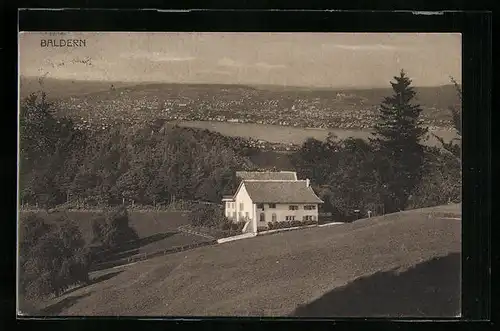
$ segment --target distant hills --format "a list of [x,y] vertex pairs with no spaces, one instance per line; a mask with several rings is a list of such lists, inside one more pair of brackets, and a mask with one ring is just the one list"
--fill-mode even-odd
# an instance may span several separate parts
[[20,93],[21,99],[31,93],[43,90],[52,98],[67,98],[67,97],[109,90],[112,85],[117,88],[138,85],[135,83],[112,82],[73,80],[67,80],[48,78],[44,78],[41,85],[39,78],[29,77],[20,77]]
[[[349,88],[343,89],[337,88],[333,89],[263,85],[258,86],[254,85],[196,84],[157,83],[117,82],[66,80],[47,78],[43,79],[43,84],[40,83],[38,78],[28,77],[21,77],[20,86],[21,98],[26,96],[33,92],[44,90],[52,98],[67,98],[73,96],[81,97],[82,95],[119,90],[125,88],[139,92],[143,90],[158,90],[164,88],[169,91],[182,89],[189,90],[199,90],[205,92],[209,90],[217,91],[223,89],[233,92],[246,90],[255,92],[260,91],[265,94],[283,94],[300,97],[307,95],[308,98],[330,98],[342,93],[346,99],[363,100],[365,105],[378,105],[384,97],[392,94],[391,87],[383,88],[359,89]],[[454,86],[450,84],[441,86],[429,87],[416,87],[417,100],[423,107],[430,108],[445,109],[460,102]]]

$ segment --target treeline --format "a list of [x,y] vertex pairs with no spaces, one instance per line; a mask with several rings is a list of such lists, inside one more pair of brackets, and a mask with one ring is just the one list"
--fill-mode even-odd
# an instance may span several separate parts
[[[374,130],[375,138],[368,141],[352,138],[340,140],[331,135],[325,142],[312,139],[307,140],[292,158],[300,178],[310,178],[313,186],[325,202],[322,207],[324,211],[331,212],[338,220],[354,219],[358,216],[366,217],[368,211],[378,215],[402,210],[427,207],[461,201],[461,176],[460,141],[445,142],[441,139],[441,147],[427,147],[420,144],[428,131],[421,124],[420,118],[421,108],[412,102],[415,96],[410,80],[403,71],[392,83],[394,94],[385,98],[381,104],[379,118]],[[451,108],[457,133],[461,136],[461,110]],[[460,98],[461,91],[455,82]]]
[[235,171],[255,167],[245,155],[253,153],[251,148],[247,147],[243,139],[234,139],[212,132],[174,126],[145,125],[140,129],[133,129],[122,126],[104,130],[86,131],[76,128],[71,120],[55,116],[56,105],[49,102],[44,94],[33,94],[22,102],[20,120],[20,198],[22,203],[48,208],[68,202],[78,202],[96,206],[121,204],[124,200],[146,205],[169,202],[175,199],[199,200],[219,202],[222,195],[233,190],[236,182]]
[[371,143],[364,140],[349,138],[341,141],[332,137],[325,142],[309,139],[293,157],[293,161],[297,169],[299,178],[310,178],[312,186],[325,203],[322,207],[323,212],[331,212],[336,219],[342,221],[355,218],[359,216],[366,217],[368,211],[379,215],[406,209],[421,208],[445,204],[451,202],[456,203],[461,201],[461,180],[460,163],[456,158],[436,147],[424,149],[423,163],[419,168],[419,179],[406,190],[392,191],[390,186],[405,185],[405,178],[397,178],[394,165],[391,165],[391,159],[378,151]]

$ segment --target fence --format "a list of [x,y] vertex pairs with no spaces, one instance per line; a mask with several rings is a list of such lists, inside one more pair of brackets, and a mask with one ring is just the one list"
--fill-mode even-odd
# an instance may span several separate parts
[[124,265],[137,262],[142,261],[156,257],[179,252],[196,248],[206,246],[217,244],[217,240],[213,240],[209,241],[199,242],[195,243],[181,246],[177,246],[165,249],[159,250],[149,253],[143,253],[130,257],[114,261],[100,263],[95,265],[91,270],[95,271],[115,267],[123,266]]
[[179,225],[178,230],[185,233],[203,237],[211,240],[215,240],[216,239],[212,236],[205,233],[199,232],[189,228],[189,226],[180,226]]
[[[183,199],[181,200],[176,200],[168,204],[162,203],[162,202],[151,205],[135,204],[132,200],[126,201],[120,205],[124,205],[128,210],[136,212],[172,211],[177,211],[188,212],[195,206],[200,204],[217,206],[222,207],[222,204],[208,201],[187,200]],[[23,203],[19,205],[19,210],[25,212],[36,212],[45,211],[50,212],[65,211],[69,211],[73,212],[78,211],[84,211],[101,212],[112,206],[99,205],[76,201],[77,202],[68,202],[51,208],[38,205],[39,204],[31,204]]]

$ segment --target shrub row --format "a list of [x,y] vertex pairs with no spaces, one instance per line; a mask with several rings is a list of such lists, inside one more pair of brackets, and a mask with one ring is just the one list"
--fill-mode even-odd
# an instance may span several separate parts
[[221,230],[228,231],[237,231],[241,232],[242,231],[245,224],[245,222],[238,222],[226,221],[221,224]]
[[[199,205],[194,202],[185,202],[176,202],[172,204],[167,204],[159,203],[155,206],[138,204],[132,205],[128,202],[125,206],[129,211],[140,212],[174,211],[187,211],[194,208]],[[50,212],[73,211],[102,211],[113,207],[122,206],[121,203],[113,206],[104,204],[93,204],[73,202],[69,202],[67,203],[61,204],[47,210]],[[19,210],[23,211],[40,210],[47,209],[43,207],[35,205],[24,204],[19,206]]]
[[286,228],[304,226],[313,225],[317,224],[317,220],[312,220],[300,221],[296,220],[294,221],[284,221],[274,222],[268,223],[268,229],[270,230]]

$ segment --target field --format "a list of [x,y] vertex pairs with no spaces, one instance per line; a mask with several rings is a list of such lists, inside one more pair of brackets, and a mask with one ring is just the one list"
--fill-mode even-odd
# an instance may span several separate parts
[[[144,253],[149,254],[162,250],[178,246],[183,246],[208,240],[200,236],[184,233],[179,231],[177,227],[189,224],[187,213],[179,212],[154,211],[156,212],[129,212],[130,225],[137,231],[140,239],[131,245],[121,247],[110,255],[106,257],[104,265],[113,265],[122,264],[124,259],[130,258]],[[85,240],[89,244],[92,240],[92,219],[99,214],[99,212],[83,211],[73,211],[71,212],[58,212],[52,213],[40,212],[36,213],[49,222],[53,221],[62,216],[74,221],[79,227]],[[103,266],[98,265],[94,268],[100,268]]]
[[[129,211],[129,216],[130,224],[137,232],[140,238],[148,237],[155,234],[175,231],[180,226],[188,224],[188,216],[186,212],[168,211],[153,211],[149,212],[133,211]],[[90,242],[92,235],[91,222],[93,218],[101,214],[99,211],[70,211],[49,213],[42,211],[35,213],[49,221],[57,219],[61,217],[66,217],[78,224],[86,242]],[[26,212],[22,212],[21,214],[28,213]]]
[[196,316],[291,316],[394,316],[458,316],[460,304],[460,268],[461,222],[453,217],[460,217],[460,205],[454,205],[403,212],[361,220],[353,223],[306,229],[264,236],[213,246],[204,247],[148,260],[119,268],[93,273],[94,284],[71,292],[48,303],[42,310],[42,314],[112,316],[120,315],[175,316],[185,315]]
[[[181,126],[203,129],[217,132],[227,136],[236,137],[252,138],[272,142],[300,145],[308,138],[314,138],[320,140],[325,140],[330,132],[334,134],[340,139],[344,139],[350,137],[363,139],[367,139],[372,136],[371,131],[367,130],[327,129],[291,127],[287,126],[245,123],[237,123],[210,121],[184,121],[177,124]],[[450,140],[457,137],[456,132],[443,129],[437,129],[432,132],[441,137],[446,141]],[[435,136],[429,135],[427,140],[423,142],[430,146],[437,146],[439,143]]]

